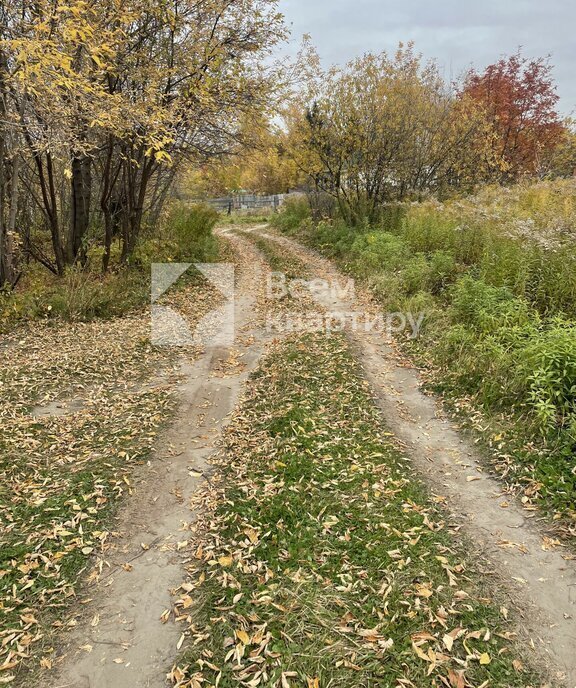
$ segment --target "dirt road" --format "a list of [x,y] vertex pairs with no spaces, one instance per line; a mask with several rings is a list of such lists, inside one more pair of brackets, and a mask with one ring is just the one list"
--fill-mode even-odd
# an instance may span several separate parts
[[[271,335],[263,329],[259,305],[269,268],[252,241],[257,236],[278,244],[298,258],[313,277],[341,284],[346,281],[329,262],[286,238],[276,236],[260,225],[240,232],[226,232],[241,265],[236,303],[237,337],[234,346],[207,350],[194,364],[182,364],[178,414],[157,448],[155,458],[136,475],[137,485],[118,517],[124,534],[117,542],[115,550],[95,589],[88,590],[93,601],[87,607],[85,619],[70,636],[64,656],[40,684],[43,688],[161,688],[184,640],[178,625],[173,622],[171,593],[181,585],[193,540],[190,530],[196,515],[190,507],[191,496],[209,475],[209,458],[217,449],[222,429],[240,397],[249,374],[254,371]],[[532,515],[503,492],[503,485],[486,473],[476,451],[443,416],[435,400],[422,392],[418,372],[402,363],[382,334],[348,328],[348,334],[387,424],[404,446],[437,500],[443,501],[467,538],[502,585],[523,620],[525,637],[561,685],[576,686],[576,565],[562,548],[549,548],[544,532]],[[320,312],[374,311],[374,304],[361,294],[343,295],[333,290],[310,291]]]

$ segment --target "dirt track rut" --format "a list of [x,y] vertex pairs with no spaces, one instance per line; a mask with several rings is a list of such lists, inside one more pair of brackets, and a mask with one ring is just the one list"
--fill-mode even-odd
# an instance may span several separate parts
[[263,348],[263,333],[256,324],[256,295],[264,280],[262,276],[266,264],[248,242],[237,237],[230,237],[243,267],[236,300],[236,343],[230,347],[209,348],[191,364],[183,360],[180,371],[182,380],[178,388],[179,403],[176,418],[159,443],[154,458],[134,476],[135,488],[116,518],[124,535],[116,540],[114,553],[109,558],[110,569],[105,568],[95,589],[91,586],[84,592],[94,598],[86,610],[86,618],[68,639],[66,655],[59,658],[55,672],[47,674],[39,684],[40,688],[160,688],[166,685],[166,676],[177,657],[181,630],[171,617],[161,617],[172,608],[171,590],[178,588],[185,576],[184,566],[191,549],[185,544],[190,538],[189,526],[196,518],[190,507],[190,497],[209,473],[208,459],[217,449],[222,430],[241,393],[248,376],[256,367]]

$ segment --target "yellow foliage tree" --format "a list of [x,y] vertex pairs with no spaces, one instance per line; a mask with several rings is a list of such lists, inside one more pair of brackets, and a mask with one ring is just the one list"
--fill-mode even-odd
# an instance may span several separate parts
[[209,197],[222,196],[243,191],[260,194],[270,195],[286,193],[302,181],[303,176],[290,152],[289,134],[278,127],[274,127],[263,118],[258,118],[244,124],[241,140],[237,151],[223,160],[217,160],[200,168],[195,167],[190,170],[183,185],[186,192],[198,197]]
[[104,221],[105,269],[108,264],[113,233],[121,234],[123,261],[134,249],[145,216],[154,217],[184,160],[206,161],[234,151],[243,121],[255,112],[266,112],[275,78],[262,60],[286,34],[276,0],[125,0],[39,0],[33,4],[20,0],[5,0],[0,11],[0,76],[8,122],[22,157],[31,162],[25,181],[50,233],[53,252],[52,260],[27,236],[27,249],[59,275],[69,263],[85,259],[86,238],[96,199]]

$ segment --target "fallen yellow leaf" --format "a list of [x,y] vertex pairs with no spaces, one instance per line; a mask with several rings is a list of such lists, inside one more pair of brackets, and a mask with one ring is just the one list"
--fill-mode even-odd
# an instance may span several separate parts
[[250,638],[248,634],[243,630],[237,630],[236,633],[236,637],[245,645],[251,644],[250,643]]

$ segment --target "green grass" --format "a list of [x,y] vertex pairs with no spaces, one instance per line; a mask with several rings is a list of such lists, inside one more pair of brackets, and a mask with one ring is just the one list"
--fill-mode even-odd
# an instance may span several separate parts
[[[136,436],[131,425],[123,426],[117,413],[119,401],[111,395],[103,398],[96,418],[42,419],[28,424],[27,431],[33,434],[37,447],[50,447],[54,459],[66,456],[75,463],[65,471],[61,460],[44,460],[23,450],[7,437],[0,438],[1,468],[4,483],[0,493],[0,509],[4,530],[0,559],[0,595],[5,611],[1,628],[18,628],[21,612],[27,608],[47,610],[61,606],[62,588],[72,590],[79,570],[88,563],[86,555],[99,550],[100,536],[107,526],[110,509],[128,488],[129,481],[123,479],[135,465],[147,458],[159,426],[167,417],[170,407],[166,393],[126,395],[122,408],[138,418],[140,432]],[[73,454],[66,450],[66,445],[73,446]]]
[[323,687],[427,686],[458,685],[505,687],[530,685],[533,677],[518,664],[510,628],[487,586],[491,574],[478,578],[479,562],[470,562],[450,532],[446,514],[433,504],[387,431],[343,337],[306,336],[283,342],[270,353],[251,382],[246,403],[237,412],[226,434],[225,451],[212,483],[211,502],[218,504],[205,520],[206,530],[180,604],[182,618],[189,618],[191,644],[174,675],[182,681],[227,688],[240,685]]
[[[299,235],[307,243],[335,260],[341,268],[368,285],[387,311],[426,313],[421,337],[415,342],[401,342],[417,361],[429,369],[432,386],[467,418],[480,410],[483,416],[477,424],[492,452],[493,465],[532,502],[536,500],[545,511],[563,516],[573,523],[576,500],[576,477],[572,461],[576,447],[576,254],[565,229],[574,216],[574,185],[566,181],[508,190],[489,189],[472,199],[442,205],[431,202],[394,211],[381,227],[354,230],[337,221],[301,224]],[[538,231],[551,242],[546,226],[559,227],[554,245],[539,240]],[[533,217],[533,237],[522,236],[518,228]]]
[[251,241],[263,255],[272,271],[283,273],[287,279],[305,279],[309,274],[308,267],[291,252],[277,243],[252,233],[242,233],[242,236]]

